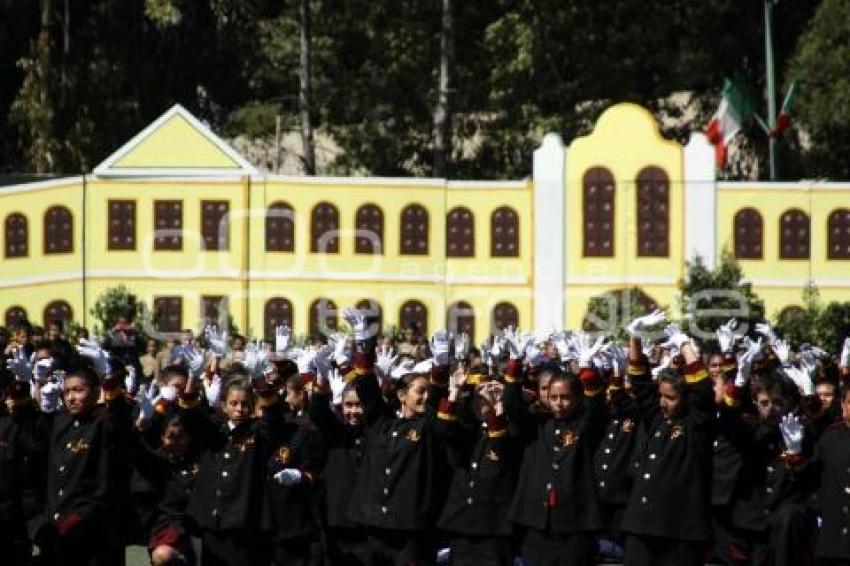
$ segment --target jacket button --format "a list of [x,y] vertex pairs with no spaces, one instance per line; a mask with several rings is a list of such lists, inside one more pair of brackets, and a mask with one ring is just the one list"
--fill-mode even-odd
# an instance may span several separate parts
[[217,517],[218,515],[218,509],[213,509],[212,513],[211,513],[213,517]]
[[651,460],[655,460],[656,459],[656,455],[655,453],[651,453],[649,456],[650,461]]
[[608,468],[608,464],[602,464],[602,466],[601,466],[603,470],[607,470]]
[[224,459],[229,459],[230,457],[230,453],[226,452],[223,455]]
[[218,498],[219,497],[222,495],[222,491],[220,489],[216,489],[215,494]]
[[771,487],[766,487],[766,492],[769,493],[773,493],[773,488]]
[[842,513],[844,514],[848,514],[848,511],[850,511],[850,509],[848,509],[848,505],[847,507],[846,505],[842,507]]
[[642,496],[644,497],[641,497],[641,502],[642,504],[646,504],[648,500],[646,496]]
[[611,453],[611,449],[609,448],[605,448],[605,451],[604,449],[605,454],[609,454]]
[[389,489],[385,487],[384,489],[383,487],[383,494],[385,495],[389,495]]
[[392,475],[391,474],[391,470],[390,468],[386,468],[385,470],[385,474],[388,476]]
[[850,486],[845,486],[844,490],[846,491],[844,492],[850,494]]
[[475,483],[474,480],[472,480],[469,482],[469,486],[470,488],[474,487]]
[[843,526],[841,535],[847,535],[848,533],[848,528]]
[[645,473],[643,477],[644,477],[645,480],[649,480],[651,476],[649,473]]
[[61,497],[62,497],[64,493],[63,489],[59,489],[58,492],[58,496]]
[[559,470],[559,464],[555,463],[553,463],[552,466],[553,470]]
[[478,465],[478,463],[477,462],[473,462],[471,465],[473,469],[477,469]]
[[599,483],[599,487],[603,487],[605,486],[605,482],[604,481],[600,481]]
[[609,439],[613,439],[614,437],[614,433],[609,433],[608,437]]
[[64,472],[66,468],[65,465],[61,465],[58,469],[58,470],[60,473]]
[[228,473],[225,469],[225,471],[222,471],[222,477],[226,478],[227,476],[228,478]]
[[467,503],[468,505],[472,505],[473,503],[473,499],[472,497],[468,497],[467,499]]
[[767,466],[766,471],[769,473],[773,473],[774,471],[774,467],[772,466]]
[[55,521],[58,521],[60,516],[60,514],[59,513],[55,513],[53,517]]
[[387,514],[388,510],[386,506],[382,506],[381,509],[381,511],[383,514]]
[[362,440],[359,438],[355,439],[355,445],[359,445],[358,446],[362,443]]

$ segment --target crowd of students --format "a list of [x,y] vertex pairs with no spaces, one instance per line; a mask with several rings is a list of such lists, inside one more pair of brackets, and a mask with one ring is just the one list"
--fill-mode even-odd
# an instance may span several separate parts
[[835,356],[807,344],[792,346],[763,324],[744,337],[732,321],[721,326],[712,342],[698,343],[657,311],[629,323],[625,342],[583,332],[521,333],[509,327],[475,349],[466,336],[437,331],[428,342],[411,337],[402,345],[370,336],[370,322],[363,312],[345,311],[351,334],[336,333],[295,348],[288,327],[278,327],[273,341],[245,341],[208,326],[198,340],[189,332],[162,352],[154,341],[142,347],[125,318],[99,342],[82,335],[66,340],[57,324],[36,339],[26,323],[6,340],[0,415],[0,551],[4,564],[121,565],[128,545],[146,545],[153,565],[406,565],[444,563],[463,565],[591,565],[608,555],[629,565],[768,564],[850,564],[850,348],[850,337]]

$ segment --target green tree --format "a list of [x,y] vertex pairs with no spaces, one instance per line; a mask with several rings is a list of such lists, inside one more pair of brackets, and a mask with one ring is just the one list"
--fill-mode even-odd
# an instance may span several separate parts
[[638,286],[609,292],[589,298],[582,326],[583,330],[596,332],[602,331],[609,335],[622,339],[626,336],[625,328],[633,319],[649,313],[658,307],[654,300]]
[[805,32],[799,39],[794,56],[787,73],[789,78],[799,80],[798,93],[795,97],[793,113],[810,139],[810,145],[804,154],[809,175],[818,177],[847,178],[850,174],[850,162],[846,159],[850,150],[850,83],[847,79],[850,74],[850,42],[847,31],[850,27],[850,0],[823,0]]
[[699,256],[687,262],[687,275],[678,285],[680,294],[679,298],[684,330],[702,342],[713,340],[716,329],[731,318],[737,318],[740,328],[745,331],[752,329],[755,323],[764,321],[765,308],[762,300],[753,292],[751,283],[745,281],[742,269],[730,252],[724,250],[721,256],[721,263],[712,269],[706,266],[703,258]]
[[803,290],[802,307],[796,306],[786,307],[775,316],[775,328],[778,334],[794,344],[809,343],[819,343],[818,332],[819,318],[822,312],[822,307],[818,290],[814,284],[809,284]]
[[818,318],[816,326],[817,330],[815,343],[831,354],[837,354],[841,351],[843,343],[846,337],[850,336],[850,302],[831,302],[822,310]]
[[96,298],[97,299],[90,309],[90,313],[100,324],[104,331],[111,329],[121,315],[126,317],[138,327],[141,323],[142,314],[146,311],[144,303],[123,284],[108,288]]

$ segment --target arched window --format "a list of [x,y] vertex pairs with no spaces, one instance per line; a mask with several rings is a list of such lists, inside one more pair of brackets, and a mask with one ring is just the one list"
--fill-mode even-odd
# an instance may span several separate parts
[[850,209],[842,208],[833,211],[828,218],[828,259],[850,259]]
[[373,204],[367,204],[358,208],[355,221],[356,231],[356,239],[355,252],[359,254],[383,254],[383,241],[384,229],[383,212],[379,207]]
[[493,211],[491,218],[491,256],[496,257],[519,257],[519,219],[516,211],[511,208],[506,206],[502,206]]
[[607,168],[596,167],[588,170],[585,174],[583,180],[583,194],[584,256],[591,257],[613,257],[614,251],[615,191],[615,182],[612,174]]
[[447,314],[447,324],[448,330],[456,335],[463,332],[469,335],[471,343],[475,344],[475,313],[473,307],[468,303],[464,301],[459,301],[450,305]]
[[336,331],[338,327],[337,306],[332,300],[325,298],[320,298],[311,303],[309,314],[309,332],[311,336],[325,336]]
[[311,222],[311,252],[335,253],[339,253],[339,216],[337,208],[334,205],[327,202],[321,202],[314,207],[312,211]]
[[780,259],[809,259],[810,255],[810,220],[808,215],[800,209],[791,209],[783,213],[780,219]]
[[27,219],[23,214],[17,213],[12,213],[7,216],[5,220],[4,230],[5,236],[5,258],[25,257],[28,256],[28,230]]
[[69,322],[73,319],[73,312],[71,307],[65,300],[54,300],[45,307],[43,315],[43,324],[46,329],[50,323],[58,323],[62,324]]
[[427,307],[421,301],[415,300],[409,300],[401,305],[399,313],[399,325],[402,330],[413,327],[419,335],[427,335],[427,322],[428,314]]
[[44,222],[44,254],[69,253],[73,251],[73,220],[72,215],[69,209],[63,206],[52,206],[45,211]]
[[5,312],[4,320],[6,328],[9,329],[13,328],[22,322],[27,321],[28,317],[26,310],[20,306],[11,306]]
[[762,259],[763,255],[763,222],[761,214],[756,210],[752,208],[745,208],[740,210],[735,214],[734,221],[734,245],[735,257],[739,259]]
[[474,257],[475,251],[474,215],[467,207],[456,207],[449,211],[447,215],[446,226],[446,257]]
[[264,336],[272,338],[275,334],[275,328],[280,325],[286,325],[293,329],[294,323],[292,303],[288,299],[280,297],[275,297],[268,300],[265,305],[264,312]]
[[666,173],[662,169],[653,166],[645,168],[639,172],[637,179],[637,230],[638,244],[637,255],[643,257],[669,257],[669,180]]
[[368,338],[380,335],[383,327],[383,315],[381,306],[375,299],[363,299],[356,304],[356,308],[361,311],[366,315],[367,322]]
[[428,212],[423,206],[416,204],[412,204],[405,207],[401,213],[401,245],[400,247],[402,255],[428,255],[429,251],[429,217]]
[[266,251],[289,252],[294,252],[295,234],[295,219],[293,207],[285,202],[274,202],[267,209],[265,221],[265,243]]
[[493,332],[494,331],[502,330],[509,326],[513,327],[515,330],[519,325],[519,314],[517,308],[512,304],[508,302],[500,302],[493,307],[491,324]]

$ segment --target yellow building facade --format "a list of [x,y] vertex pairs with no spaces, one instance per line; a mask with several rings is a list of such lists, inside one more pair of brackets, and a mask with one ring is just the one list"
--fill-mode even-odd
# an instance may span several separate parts
[[771,314],[801,301],[801,287],[813,280],[825,300],[841,299],[850,285],[850,183],[724,183],[715,180],[713,148],[699,132],[685,146],[662,138],[651,114],[636,105],[618,104],[603,113],[591,134],[565,145],[557,135],[547,135],[534,155],[533,178],[513,181],[450,181],[438,179],[291,177],[262,174],[183,108],[176,105],[87,175],[0,187],[0,215],[4,220],[0,303],[7,326],[24,317],[39,324],[62,318],[93,326],[89,310],[104,289],[124,283],[152,308],[157,329],[198,328],[202,321],[229,312],[242,331],[265,336],[275,324],[287,323],[299,334],[322,331],[333,325],[341,307],[359,304],[370,309],[377,327],[414,325],[428,332],[441,327],[471,331],[480,340],[502,325],[573,327],[580,325],[590,296],[639,285],[660,305],[672,305],[688,259],[699,253],[712,266],[725,248],[735,253]]

